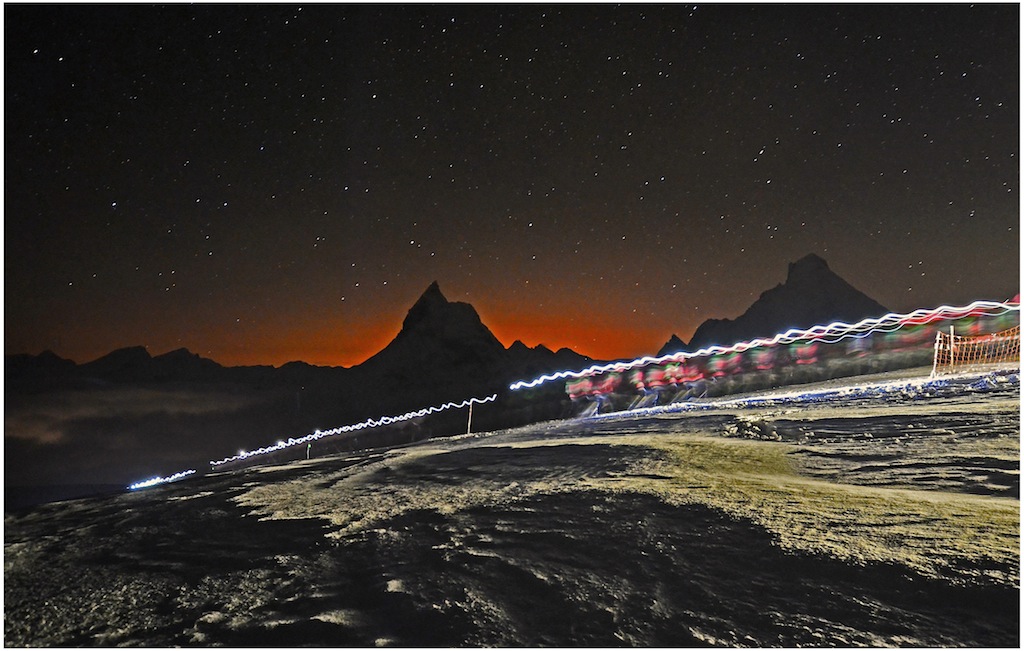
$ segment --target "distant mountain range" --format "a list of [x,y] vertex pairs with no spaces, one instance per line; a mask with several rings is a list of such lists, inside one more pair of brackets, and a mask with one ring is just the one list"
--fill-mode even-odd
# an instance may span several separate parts
[[[77,384],[157,382],[230,382],[268,387],[278,385],[306,386],[331,385],[331,390],[364,395],[368,386],[393,392],[399,389],[409,400],[386,400],[396,407],[405,402],[411,408],[423,405],[413,401],[456,400],[469,396],[501,391],[509,382],[567,368],[581,368],[595,361],[564,347],[556,352],[542,345],[530,348],[518,340],[506,349],[468,303],[448,301],[434,281],[411,307],[395,340],[363,363],[350,368],[314,366],[298,361],[280,367],[262,366],[226,367],[183,348],[153,357],[144,347],[122,348],[81,366],[47,351],[39,355],[7,355],[5,369],[9,390]],[[837,321],[851,322],[890,311],[834,273],[823,258],[812,253],[789,265],[786,281],[764,292],[743,314],[734,319],[707,319],[697,328],[689,344],[675,335],[658,351],[659,355],[769,336],[793,328]]]
[[793,328],[809,328],[815,325],[840,321],[853,323],[868,317],[879,317],[891,311],[855,288],[831,270],[825,260],[814,254],[810,254],[789,265],[786,281],[766,291],[741,315],[734,319],[708,319],[699,326],[688,345],[675,334],[658,352],[659,356],[682,351],[693,351],[712,345],[728,345],[761,337],[770,337]]
[[437,282],[433,282],[410,309],[396,338],[383,349],[361,364],[351,367],[319,367],[300,362],[291,362],[279,368],[268,366],[226,367],[183,348],[153,357],[143,346],[121,348],[93,361],[79,365],[48,350],[38,355],[17,354],[6,356],[6,378],[16,389],[20,382],[44,379],[126,383],[175,381],[186,382],[254,382],[266,384],[276,378],[289,384],[331,376],[354,378],[359,375],[365,382],[393,381],[405,385],[427,382],[433,386],[446,385],[456,387],[470,378],[492,389],[523,374],[538,373],[590,363],[592,359],[565,348],[555,352],[542,345],[530,348],[518,340],[506,349],[482,322],[471,304],[447,301]]

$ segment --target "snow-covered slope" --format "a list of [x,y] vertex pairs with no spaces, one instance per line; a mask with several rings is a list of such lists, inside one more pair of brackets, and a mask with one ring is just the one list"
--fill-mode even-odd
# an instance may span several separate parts
[[673,413],[652,411],[564,421],[214,474],[123,495],[56,504],[5,516],[4,641],[11,646],[223,645],[232,646],[1019,646],[1019,373],[1008,372],[940,382],[903,376],[782,391],[707,403],[707,409]]

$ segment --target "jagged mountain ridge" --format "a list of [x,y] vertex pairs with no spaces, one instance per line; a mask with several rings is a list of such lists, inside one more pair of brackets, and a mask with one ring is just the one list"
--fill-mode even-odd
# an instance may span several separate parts
[[5,375],[11,389],[23,382],[49,381],[58,384],[67,380],[125,383],[171,381],[238,382],[268,385],[334,382],[344,379],[356,385],[387,381],[447,385],[454,389],[471,381],[496,387],[527,374],[547,372],[589,363],[591,359],[567,348],[554,352],[542,344],[530,348],[517,339],[507,350],[483,322],[473,306],[467,303],[448,301],[435,280],[409,309],[399,335],[380,351],[362,363],[350,368],[314,366],[300,361],[291,362],[280,367],[254,366],[227,367],[183,348],[154,356],[143,346],[125,347],[83,364],[62,358],[48,350],[38,355],[17,354],[5,356]]
[[115,350],[99,358],[80,365],[71,360],[62,358],[48,350],[38,355],[19,354],[5,356],[5,378],[11,388],[16,390],[28,386],[42,388],[70,383],[91,382],[125,383],[171,381],[215,381],[219,379],[235,379],[240,370],[254,370],[259,367],[226,368],[216,362],[182,348],[153,357],[144,346],[132,346]]
[[789,265],[786,281],[766,291],[741,315],[733,319],[708,319],[699,326],[688,345],[675,335],[661,349],[658,354],[663,355],[685,350],[692,351],[711,345],[725,345],[761,337],[769,337],[792,328],[807,328],[817,324],[836,321],[855,322],[867,317],[881,316],[891,311],[854,287],[831,270],[825,260],[812,252]]

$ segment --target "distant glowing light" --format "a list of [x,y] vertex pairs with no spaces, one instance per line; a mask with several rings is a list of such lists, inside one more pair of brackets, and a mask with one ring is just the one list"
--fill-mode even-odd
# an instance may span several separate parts
[[186,471],[178,472],[168,477],[156,477],[129,485],[128,490],[136,490],[151,487],[157,485],[176,481],[196,472],[197,471],[191,469]]
[[472,398],[458,402],[449,402],[439,406],[433,406],[395,416],[385,416],[378,419],[369,419],[360,423],[338,427],[328,430],[316,430],[311,434],[298,438],[289,438],[285,441],[278,441],[274,446],[262,447],[252,451],[240,451],[238,455],[225,458],[219,461],[209,461],[210,465],[214,467],[227,463],[274,452],[297,445],[306,444],[333,435],[393,424],[447,410],[467,407],[473,404],[483,404],[497,400],[497,393],[485,398]]
[[805,330],[791,329],[770,339],[760,338],[726,347],[715,345],[692,352],[683,352],[657,357],[646,356],[627,362],[615,362],[604,365],[595,365],[579,371],[567,370],[541,376],[531,381],[518,381],[508,386],[511,391],[527,388],[532,388],[549,381],[570,378],[576,379],[605,373],[612,371],[620,373],[638,367],[669,362],[680,362],[690,358],[729,353],[742,352],[755,347],[794,343],[798,341],[832,343],[851,337],[862,337],[873,332],[891,332],[908,325],[920,325],[934,321],[982,315],[996,316],[1012,311],[1020,311],[1020,304],[1011,302],[977,301],[962,307],[943,306],[929,310],[919,309],[906,314],[892,313],[876,318],[868,318],[853,324],[836,322],[826,325],[816,325]]

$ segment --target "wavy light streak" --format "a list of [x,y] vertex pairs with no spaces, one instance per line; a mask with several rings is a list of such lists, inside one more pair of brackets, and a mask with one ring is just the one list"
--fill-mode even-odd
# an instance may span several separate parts
[[190,470],[179,472],[169,476],[170,477],[155,477],[147,480],[134,483],[128,486],[128,490],[136,490],[170,482],[176,481],[196,472],[195,470],[190,469]]
[[[285,441],[279,441],[273,446],[262,447],[252,451],[242,451],[237,455],[217,461],[210,461],[210,466],[215,467],[223,464],[277,451],[337,434],[388,425],[452,409],[467,407],[473,404],[483,404],[497,400],[497,393],[485,398],[472,398],[458,402],[449,402],[439,406],[433,406],[395,416],[386,416],[376,419],[369,419],[360,423],[333,428],[329,430],[316,430],[311,434],[298,438],[289,438]],[[136,490],[178,480],[195,473],[195,470],[188,470],[165,477],[156,477],[129,485],[127,489]]]
[[960,318],[981,313],[993,316],[1020,309],[1019,303],[984,301],[973,301],[968,306],[957,307],[944,305],[933,309],[918,309],[906,314],[890,313],[881,317],[865,319],[854,324],[836,322],[826,325],[817,325],[804,330],[794,328],[768,339],[760,338],[727,346],[714,345],[694,352],[683,352],[657,357],[646,356],[627,362],[615,362],[603,365],[595,365],[579,371],[567,370],[541,376],[531,381],[518,381],[508,387],[513,391],[526,388],[532,388],[549,381],[570,378],[580,378],[612,371],[620,372],[647,365],[681,361],[691,358],[734,352],[742,352],[755,347],[794,343],[802,340],[835,343],[849,337],[862,337],[873,332],[882,331],[890,332],[908,325],[919,325],[940,320]]
[[395,416],[385,416],[378,419],[369,419],[360,423],[338,427],[328,430],[316,430],[311,434],[298,438],[290,438],[285,441],[278,441],[274,446],[262,447],[252,451],[242,451],[237,455],[225,458],[219,461],[210,461],[210,465],[214,467],[227,463],[277,451],[330,436],[370,428],[388,425],[424,416],[454,408],[462,408],[474,404],[484,404],[497,399],[497,393],[485,398],[471,398],[457,403],[449,402],[439,406],[433,406]]

